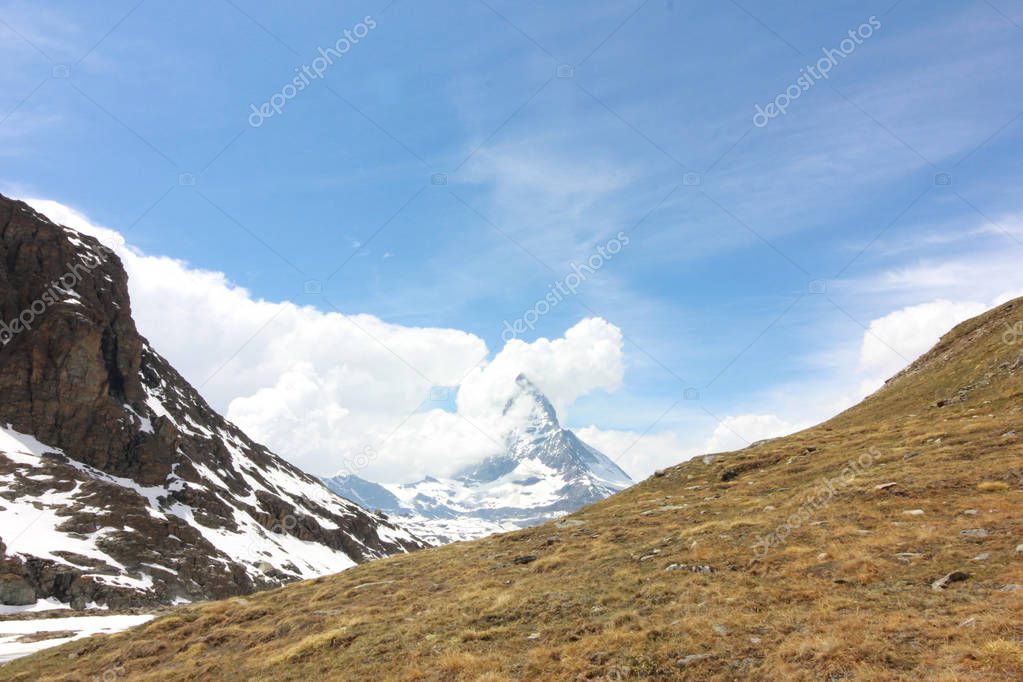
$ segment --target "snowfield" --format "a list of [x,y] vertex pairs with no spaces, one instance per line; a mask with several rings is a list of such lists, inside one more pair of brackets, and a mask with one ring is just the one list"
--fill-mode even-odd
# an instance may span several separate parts
[[[0,664],[45,649],[96,634],[112,634],[142,624],[153,619],[153,615],[112,615],[108,616],[78,616],[74,617],[30,620],[0,621]],[[64,636],[33,641],[23,641],[38,633],[69,633]]]

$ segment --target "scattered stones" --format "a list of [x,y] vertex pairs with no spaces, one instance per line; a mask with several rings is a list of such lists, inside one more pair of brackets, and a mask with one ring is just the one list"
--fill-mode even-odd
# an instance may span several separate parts
[[544,544],[547,546],[553,545],[561,541],[561,537],[557,535],[553,535],[548,537],[544,540]]
[[921,516],[925,514],[924,510],[920,509],[913,509],[911,510],[907,510],[903,511],[903,514],[911,516]]
[[556,527],[561,529],[577,527],[585,525],[586,521],[578,519],[562,519],[555,524]]
[[933,582],[931,586],[933,590],[938,591],[944,590],[950,585],[955,582],[965,581],[971,577],[968,573],[961,571],[954,571],[947,574],[941,578]]
[[807,447],[802,451],[802,455],[806,455],[811,454],[817,451],[817,447],[809,446],[811,447]]
[[977,511],[976,509],[968,509],[962,511],[961,514],[971,516],[976,516],[978,512]]
[[1023,555],[1023,544],[1021,544],[1016,547],[1016,554],[1021,555]]
[[663,470],[658,470],[654,472],[654,477],[662,477],[666,476],[666,471],[662,469]]
[[512,559],[512,564],[522,565],[526,565],[535,561],[538,559],[538,555],[522,555],[516,557]]
[[1019,591],[1023,590],[1023,585],[1015,584],[1007,584],[1000,589],[1001,592],[1012,592]]
[[1002,438],[1013,438],[1017,435],[1015,431],[1009,431],[1003,434],[1002,433]]
[[728,634],[728,630],[724,626],[720,624],[715,624],[711,627],[717,635],[721,636],[725,636]]
[[991,558],[991,554],[986,552],[978,555],[971,560],[977,562],[982,561],[986,561]]
[[881,484],[875,486],[875,490],[881,491],[889,489],[894,487],[899,484],[896,482],[889,482]]
[[776,507],[772,505],[767,505],[763,508],[765,512],[775,511]]
[[750,643],[754,645],[759,645],[762,643],[762,639],[759,637],[755,636],[751,636],[750,639]]
[[960,627],[973,627],[977,624],[977,617],[970,617],[959,624]]
[[534,632],[529,635],[528,635],[527,639],[531,640],[535,640],[540,639],[541,635],[539,632]]
[[706,565],[693,565],[673,563],[666,567],[665,571],[687,571],[695,573],[700,573],[707,574],[712,573],[716,570],[712,566]]
[[921,553],[911,552],[902,552],[895,555],[895,556],[899,562],[908,564],[913,560],[921,558],[925,555]]
[[969,529],[961,531],[960,534],[965,537],[977,539],[986,539],[989,535],[989,531],[983,528],[978,528],[974,529]]
[[910,451],[912,452],[908,452],[903,455],[903,459],[907,461],[914,458],[920,455],[920,452],[916,451]]
[[822,552],[817,555],[817,560],[822,561],[826,560],[829,556],[827,552]]
[[710,658],[710,654],[692,654],[677,660],[676,665],[681,668],[684,668],[701,662]]

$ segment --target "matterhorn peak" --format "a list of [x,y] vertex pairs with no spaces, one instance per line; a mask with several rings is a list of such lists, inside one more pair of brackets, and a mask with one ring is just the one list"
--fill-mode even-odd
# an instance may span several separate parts
[[530,525],[574,511],[632,485],[632,480],[611,459],[583,442],[571,431],[560,425],[555,408],[541,390],[523,373],[515,378],[515,386],[503,409],[504,433],[494,435],[503,438],[504,450],[462,470],[450,479],[427,478],[417,483],[378,486],[361,480],[340,478],[326,479],[327,486],[342,496],[375,506],[422,537],[435,542],[465,539]]

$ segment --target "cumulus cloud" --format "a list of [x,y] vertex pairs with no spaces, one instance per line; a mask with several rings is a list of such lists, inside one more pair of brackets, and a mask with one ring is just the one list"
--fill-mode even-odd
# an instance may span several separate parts
[[473,369],[462,382],[458,397],[458,410],[467,416],[491,414],[502,410],[515,388],[515,378],[522,372],[548,397],[562,419],[566,408],[582,395],[598,389],[613,391],[620,386],[624,372],[622,361],[623,338],[620,329],[600,318],[587,318],[568,330],[563,338],[552,340],[541,338],[531,343],[512,338],[489,364]]
[[969,301],[957,302],[941,299],[935,301],[903,308],[871,321],[863,336],[860,352],[860,368],[869,375],[863,379],[863,389],[869,391],[878,387],[887,379],[902,369],[917,357],[932,347],[940,337],[958,323],[982,313],[988,306],[982,303]]
[[[489,349],[481,338],[457,329],[407,327],[388,323],[372,315],[345,315],[291,303],[265,301],[229,281],[223,273],[199,270],[178,259],[148,255],[129,245],[118,231],[96,225],[78,211],[53,201],[28,200],[32,206],[55,221],[96,237],[119,254],[128,272],[133,314],[141,332],[216,408],[258,440],[310,472],[331,473],[356,458],[365,464],[359,474],[384,481],[410,480],[426,475],[445,475],[500,448],[500,412],[519,372],[525,372],[563,411],[587,391],[615,388],[623,376],[621,332],[602,319],[584,319],[558,340],[540,339],[530,344],[515,340],[488,362]],[[459,387],[456,413],[431,399],[438,387]]]
[[701,453],[701,449],[693,444],[684,442],[675,432],[668,431],[643,435],[632,431],[612,430],[604,430],[592,425],[576,431],[577,435],[586,443],[604,453],[623,469],[635,480],[642,480],[658,469],[674,465]]
[[724,417],[717,426],[705,444],[706,452],[724,452],[743,448],[757,441],[787,435],[800,429],[796,425],[774,414],[745,414]]
[[[425,475],[448,475],[500,449],[510,419],[500,413],[515,389],[515,378],[523,372],[550,398],[564,423],[576,399],[594,391],[615,391],[624,376],[623,340],[620,329],[600,318],[583,319],[559,338],[525,342],[514,338],[492,358],[483,340],[462,330],[397,326],[371,315],[345,315],[290,303],[260,300],[219,272],[199,270],[180,260],[146,254],[130,246],[119,232],[93,224],[85,216],[55,201],[29,200],[32,205],[55,221],[95,236],[119,253],[129,274],[134,316],[143,334],[220,410],[254,437],[305,469],[328,474],[355,460],[365,464],[358,473],[380,481],[409,481]],[[882,273],[861,284],[870,294],[923,299],[870,321],[867,331],[843,343],[827,376],[767,388],[720,421],[686,431],[639,432],[604,430],[592,425],[578,432],[585,441],[605,452],[636,478],[704,452],[734,450],[759,440],[792,433],[854,404],[930,347],[952,326],[1012,297],[1020,284],[1019,271],[998,259],[996,282],[964,299],[956,296],[960,287],[956,274],[980,266],[975,253],[958,259]],[[458,389],[455,401],[430,399],[437,386]]]

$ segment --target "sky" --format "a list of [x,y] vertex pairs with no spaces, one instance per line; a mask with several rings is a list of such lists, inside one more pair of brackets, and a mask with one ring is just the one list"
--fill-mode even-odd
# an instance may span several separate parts
[[1023,211],[1019,197],[1023,152],[1023,0],[687,3],[670,0],[595,1],[309,2],[298,8],[270,2],[0,2],[0,193],[28,201],[55,220],[97,235],[119,251],[131,278],[133,311],[141,331],[220,411],[298,466],[322,474],[357,465],[361,476],[387,483],[447,474],[500,448],[499,408],[520,371],[549,395],[563,422],[637,478],[697,454],[736,448],[811,425],[856,403],[962,320],[1023,291]]

